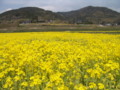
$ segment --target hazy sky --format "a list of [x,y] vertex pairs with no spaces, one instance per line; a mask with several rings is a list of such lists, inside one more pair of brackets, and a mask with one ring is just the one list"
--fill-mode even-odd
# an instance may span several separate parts
[[47,10],[51,10],[56,12],[61,11],[67,11],[79,9],[87,6],[101,6],[110,8],[119,12],[120,12],[120,0],[0,0],[0,13],[8,10],[15,9],[22,7],[26,7],[30,6],[35,7],[39,7]]

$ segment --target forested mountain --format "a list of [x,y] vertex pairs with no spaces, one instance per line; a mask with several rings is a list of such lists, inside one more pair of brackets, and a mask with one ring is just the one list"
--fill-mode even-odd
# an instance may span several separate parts
[[67,20],[72,23],[76,22],[79,23],[111,23],[118,22],[118,19],[120,19],[120,13],[117,12],[112,10],[105,7],[97,7],[90,6],[77,10],[66,12],[59,12],[59,14],[64,16],[66,19]]
[[21,21],[25,21],[25,20],[33,22],[41,22],[53,20],[58,20],[62,18],[59,14],[53,13],[55,12],[50,11],[35,7],[25,7],[23,8],[17,9],[5,12],[1,14],[0,15],[0,20],[3,21],[9,21],[13,22],[18,20]]
[[87,6],[89,7],[81,8],[82,9],[66,12],[54,12],[50,11],[35,7],[26,7],[22,8],[9,11],[5,12],[1,14],[0,15],[0,20],[1,24],[3,22],[14,22],[18,21],[20,22],[25,21],[32,22],[30,23],[35,22],[49,22],[55,20],[65,21],[69,23],[93,23],[97,24],[102,23],[119,23],[120,21],[120,13],[112,10],[105,7],[99,7]]

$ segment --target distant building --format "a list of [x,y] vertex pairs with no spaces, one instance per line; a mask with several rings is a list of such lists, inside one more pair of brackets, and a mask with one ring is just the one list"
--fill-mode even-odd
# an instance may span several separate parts
[[45,23],[46,21],[42,18],[38,16],[37,21],[37,23]]
[[108,26],[112,26],[112,24],[111,23],[107,23],[104,25]]
[[31,20],[23,20],[25,21],[20,21],[20,24],[27,24],[31,23]]

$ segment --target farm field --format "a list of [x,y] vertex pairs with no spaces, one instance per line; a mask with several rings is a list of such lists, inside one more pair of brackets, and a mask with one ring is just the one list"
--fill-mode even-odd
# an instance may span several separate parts
[[[103,33],[120,34],[120,26],[103,26],[92,24],[94,25],[86,24],[38,24],[34,23],[36,24],[25,24],[17,26],[9,26],[9,24],[3,25],[1,24],[0,27],[0,33],[11,33],[18,32],[16,33],[21,32],[60,32],[67,31],[74,32],[78,32],[82,33],[80,32],[84,33],[82,32],[87,33],[85,32],[90,33]],[[4,28],[1,27],[2,26],[4,26]]]
[[120,90],[120,34],[109,34],[95,33],[63,32],[28,32],[24,33],[20,32],[22,33],[0,33],[0,90]]

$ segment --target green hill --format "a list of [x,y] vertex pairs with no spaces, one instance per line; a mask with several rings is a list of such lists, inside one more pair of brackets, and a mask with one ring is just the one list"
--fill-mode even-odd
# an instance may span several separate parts
[[39,22],[43,22],[53,20],[58,20],[62,18],[59,14],[53,13],[55,12],[50,11],[35,7],[25,7],[23,8],[17,9],[5,12],[1,14],[0,15],[0,20],[1,22],[5,21],[9,21],[14,22],[19,20],[20,21],[24,21]]
[[98,24],[103,23],[101,24],[108,23],[120,23],[120,13],[112,10],[105,7],[97,7],[90,6],[77,10],[66,12],[57,12],[57,13],[50,11],[35,7],[26,7],[22,8],[9,11],[5,12],[1,14],[0,15],[0,21],[1,23],[8,22],[12,23],[17,22],[21,23],[24,22],[30,23],[41,22],[50,22],[54,21],[58,20],[56,21],[61,21],[61,22],[65,21],[69,23],[85,23]]
[[67,20],[71,23],[76,23],[74,22],[79,23],[96,23],[94,24],[99,23],[115,23],[116,22],[117,23],[120,18],[120,13],[117,12],[112,10],[105,7],[97,7],[90,6],[77,10],[66,12],[60,12],[57,14],[63,15],[66,19]]

